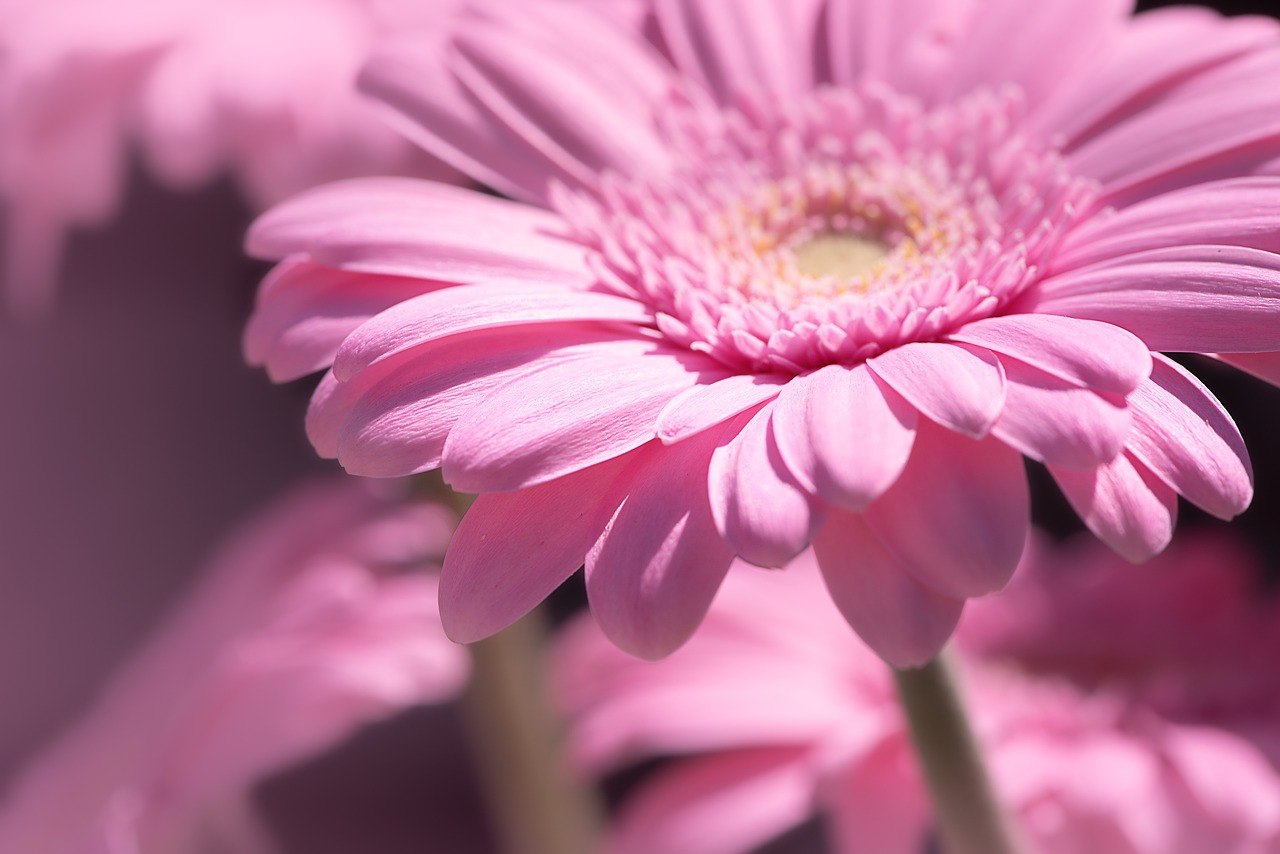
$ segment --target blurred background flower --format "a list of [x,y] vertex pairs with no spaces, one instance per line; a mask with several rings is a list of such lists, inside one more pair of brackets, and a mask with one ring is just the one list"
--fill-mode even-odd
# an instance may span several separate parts
[[[1246,546],[1224,534],[1190,534],[1141,568],[1126,564],[1095,542],[1077,541],[1061,548],[1036,540],[1007,591],[970,603],[956,635],[963,686],[1000,795],[1018,817],[1034,852],[1045,854],[1190,854],[1280,851],[1280,679],[1271,663],[1280,655],[1280,600],[1260,594],[1259,563]],[[704,625],[687,646],[663,662],[642,662],[617,651],[588,619],[580,619],[561,635],[555,660],[557,694],[571,721],[571,747],[582,769],[601,775],[645,759],[668,758],[624,798],[609,850],[615,854],[740,854],[782,836],[822,812],[831,850],[851,854],[922,854],[931,836],[930,809],[887,668],[854,637],[828,600],[810,553],[782,572],[731,572]]]

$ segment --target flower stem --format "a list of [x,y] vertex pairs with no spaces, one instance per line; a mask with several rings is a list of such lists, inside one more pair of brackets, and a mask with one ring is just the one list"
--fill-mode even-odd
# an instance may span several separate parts
[[933,800],[944,850],[950,854],[1015,854],[1021,850],[1012,827],[997,800],[963,708],[948,657],[944,654],[920,668],[894,670],[899,695],[925,778]]
[[547,700],[542,655],[546,630],[541,614],[536,611],[499,634],[471,645],[473,672],[466,699],[468,731],[501,849],[509,854],[594,854],[601,810],[593,794],[574,782],[563,760],[560,732]]

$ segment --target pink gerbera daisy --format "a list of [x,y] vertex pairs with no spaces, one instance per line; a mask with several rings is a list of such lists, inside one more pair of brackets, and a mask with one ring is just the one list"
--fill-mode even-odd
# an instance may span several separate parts
[[[895,665],[927,661],[951,633],[966,599],[1002,588],[1019,560],[1029,520],[1023,456],[1044,463],[1091,530],[1129,559],[1154,555],[1170,540],[1178,494],[1224,519],[1243,510],[1253,491],[1245,448],[1228,414],[1192,374],[1158,352],[1269,353],[1280,349],[1280,215],[1273,202],[1280,190],[1280,31],[1274,22],[1183,8],[1131,17],[1128,2],[893,0],[725,3],[654,0],[645,28],[566,3],[465,23],[446,52],[428,57],[412,40],[386,46],[365,70],[362,82],[427,149],[519,202],[414,180],[355,181],[313,191],[265,215],[248,238],[252,253],[284,260],[265,284],[246,339],[249,357],[283,379],[333,364],[314,397],[307,428],[317,449],[359,475],[398,475],[438,468],[455,488],[481,494],[459,529],[442,575],[442,614],[451,637],[469,642],[509,624],[585,562],[588,598],[606,633],[624,649],[651,658],[671,652],[697,625],[734,557],[780,567],[811,543],[834,601],[866,642]],[[1276,378],[1275,356],[1251,356],[1250,370]]]

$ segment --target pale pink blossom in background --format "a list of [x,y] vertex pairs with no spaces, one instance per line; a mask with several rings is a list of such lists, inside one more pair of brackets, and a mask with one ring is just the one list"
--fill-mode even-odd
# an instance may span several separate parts
[[442,615],[449,635],[466,642],[496,631],[532,607],[584,562],[591,608],[613,641],[644,658],[666,655],[693,632],[734,558],[780,567],[811,544],[833,599],[872,649],[899,666],[928,660],[951,633],[966,599],[1003,588],[1018,562],[1029,525],[1024,457],[1044,463],[1086,525],[1129,560],[1149,559],[1171,539],[1179,495],[1222,519],[1237,515],[1252,499],[1251,465],[1234,422],[1198,379],[1160,351],[1215,353],[1273,378],[1280,337],[1280,176],[1280,26],[1183,7],[1134,16],[1124,0],[977,3],[969,0],[828,0],[824,2],[653,0],[648,27],[631,29],[590,10],[548,3],[535,13],[465,19],[447,52],[426,52],[412,37],[385,45],[363,73],[362,87],[398,112],[415,141],[516,202],[408,178],[354,181],[314,190],[265,214],[248,237],[253,254],[282,261],[264,285],[245,340],[249,358],[282,380],[333,364],[313,398],[307,429],[316,449],[359,475],[388,476],[439,468],[454,488],[481,494],[461,525],[442,571]]
[[[1124,566],[1093,541],[1057,551],[1043,543],[1033,546],[1008,591],[972,603],[957,631],[962,684],[998,790],[1039,854],[1257,854],[1280,851],[1280,683],[1274,664],[1280,648],[1276,600],[1259,600],[1257,562],[1240,544],[1224,536],[1192,534],[1142,568]],[[731,572],[703,625],[686,646],[663,662],[644,662],[622,654],[585,618],[565,630],[555,649],[554,688],[570,720],[570,749],[581,769],[599,775],[650,757],[672,757],[624,800],[607,848],[611,854],[737,854],[748,851],[821,813],[832,850],[849,854],[922,854],[932,831],[931,811],[886,666],[854,637],[826,598],[812,554],[806,551],[786,573]]]
[[208,568],[199,585],[114,680],[80,722],[26,768],[0,800],[0,851],[52,854],[182,854],[220,849],[245,854],[274,850],[247,800],[254,782],[336,744],[358,728],[411,705],[449,700],[459,691],[469,667],[465,651],[444,638],[437,612],[435,571],[455,518],[441,505],[394,501],[395,483],[376,490],[363,482],[307,484],[279,501],[230,542]]
[[131,160],[139,156],[162,184],[178,190],[204,186],[223,174],[232,176],[252,208],[262,208],[302,189],[339,178],[378,174],[416,174],[454,181],[461,176],[390,131],[353,87],[356,74],[377,38],[386,33],[440,26],[462,0],[88,0],[2,0],[0,8],[0,208],[6,228],[3,281],[12,310],[30,315],[46,308],[69,227],[101,225],[120,209]]

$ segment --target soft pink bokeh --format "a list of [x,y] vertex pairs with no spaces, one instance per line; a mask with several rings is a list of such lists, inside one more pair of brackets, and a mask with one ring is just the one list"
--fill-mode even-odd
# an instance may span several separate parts
[[[1258,117],[1280,115],[1280,26],[1183,7],[1134,16],[1124,0],[974,3],[969,0],[756,0],[745,4],[653,0],[643,30],[573,4],[539,4],[536,13],[462,17],[446,50],[411,37],[387,41],[361,75],[362,87],[394,111],[413,140],[515,202],[415,179],[356,180],[313,190],[266,213],[248,236],[252,253],[281,262],[264,284],[245,338],[248,358],[282,380],[332,365],[312,400],[307,432],[319,452],[361,475],[388,476],[440,468],[450,485],[481,495],[461,525],[442,574],[442,615],[451,636],[468,642],[494,632],[531,608],[585,561],[590,605],[609,637],[636,656],[662,657],[691,635],[734,558],[779,567],[812,543],[832,597],[861,636],[885,659],[904,666],[928,660],[950,635],[966,599],[1002,588],[1018,562],[1030,517],[1024,457],[1044,464],[1082,520],[1115,551],[1136,562],[1158,553],[1172,538],[1179,496],[1226,520],[1252,499],[1252,465],[1232,418],[1199,380],[1162,351],[1226,354],[1263,376],[1274,376],[1280,302],[1279,127]],[[845,278],[804,272],[800,250],[809,239],[847,230],[886,242],[880,267]]]
[[[1276,600],[1259,600],[1257,562],[1240,544],[1222,535],[1192,535],[1143,567],[1129,567],[1092,541],[1057,550],[1041,542],[1033,546],[1008,591],[970,604],[956,636],[962,685],[1001,798],[1012,808],[1034,851],[1044,854],[1257,854],[1280,851],[1280,684],[1273,664],[1280,647]],[[571,722],[570,744],[579,768],[600,774],[648,757],[677,757],[657,770],[624,801],[608,850],[614,854],[741,854],[821,813],[834,851],[850,854],[920,854],[931,831],[931,812],[886,666],[851,635],[828,600],[808,552],[785,573],[732,572],[699,631],[687,645],[664,662],[644,663],[621,654],[584,618],[558,639],[555,674],[557,694]]]
[[252,784],[340,741],[361,726],[414,704],[446,701],[459,691],[469,664],[464,650],[445,639],[439,624],[434,570],[453,527],[453,513],[438,504],[406,504],[354,480],[304,486],[265,512],[237,536],[206,569],[199,584],[115,679],[83,719],[29,766],[0,801],[0,849],[55,854],[174,854],[203,851],[215,841],[238,852],[271,851],[246,802]]
[[252,207],[261,208],[308,187],[347,176],[414,173],[452,181],[458,174],[390,131],[354,87],[355,75],[380,35],[442,25],[461,0],[123,0],[107,3],[90,0],[0,1],[0,212],[6,228],[7,263],[2,273],[11,311],[33,315],[46,309],[70,227],[99,226],[120,211],[130,163],[141,159],[159,182],[176,190],[206,186],[219,175],[231,175]]

